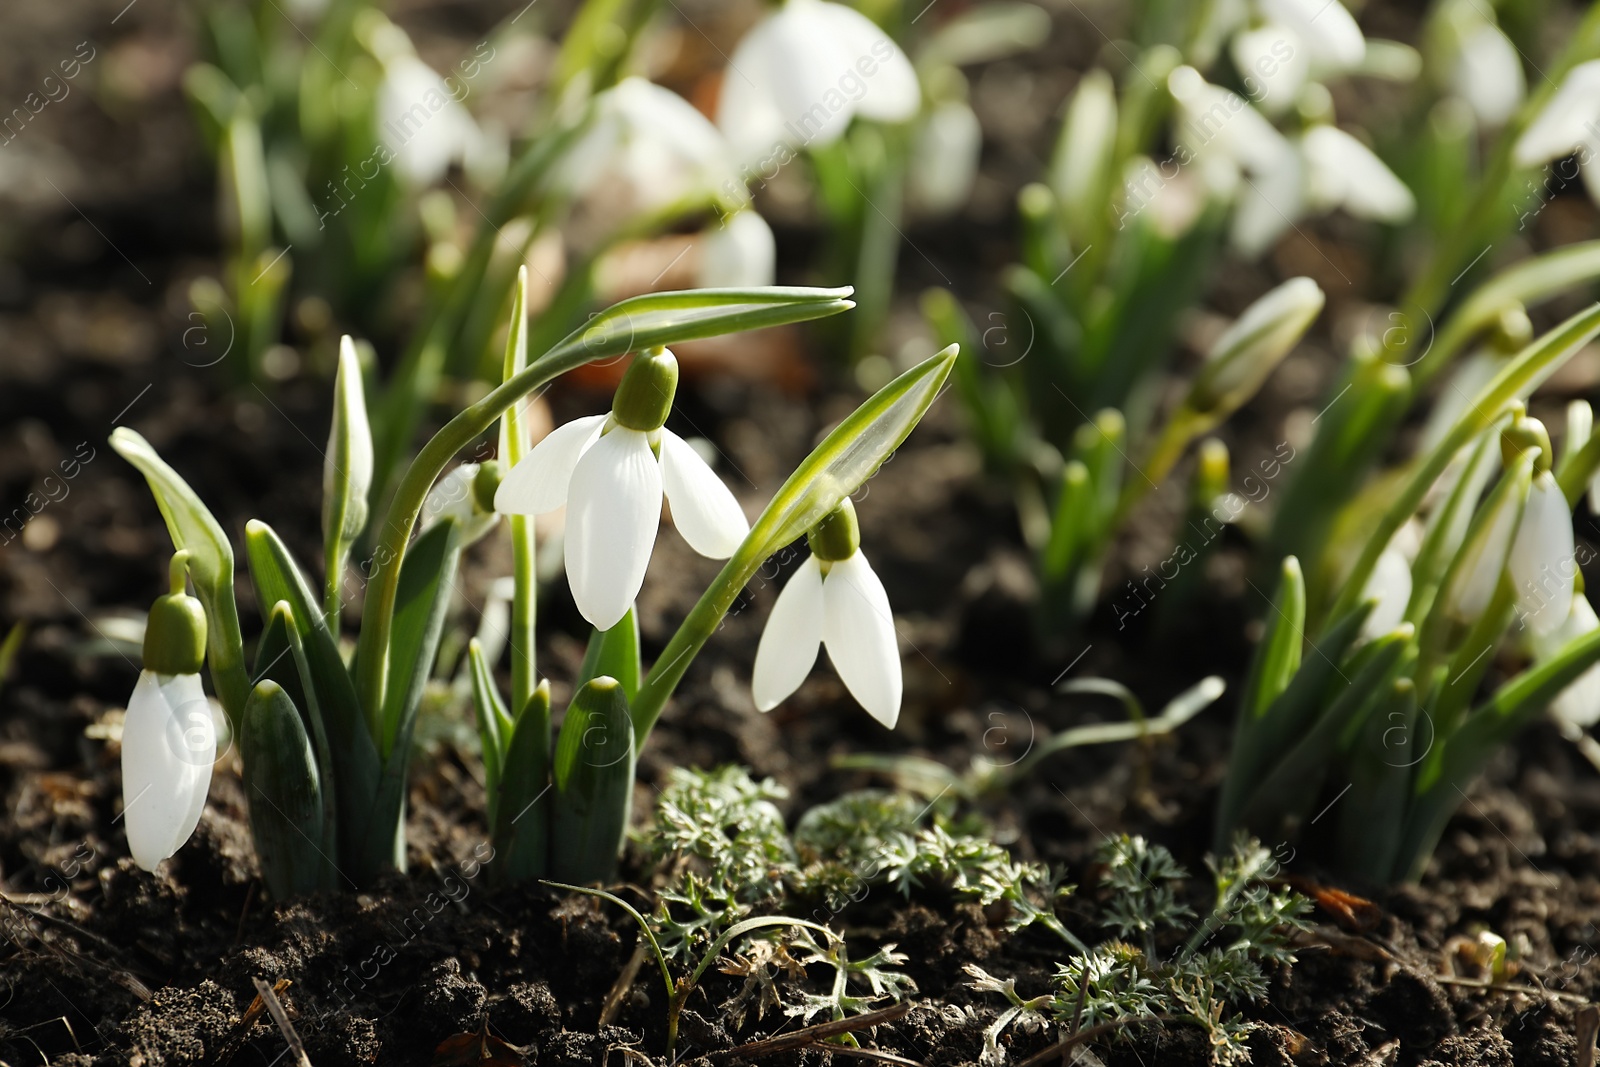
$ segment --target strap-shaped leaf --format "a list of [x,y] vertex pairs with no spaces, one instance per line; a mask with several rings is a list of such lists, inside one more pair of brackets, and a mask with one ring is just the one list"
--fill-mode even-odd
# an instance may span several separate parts
[[282,687],[301,714],[303,727],[311,742],[320,783],[323,824],[319,839],[330,868],[324,872],[325,887],[332,888],[335,860],[338,852],[337,785],[333,759],[310,670],[299,633],[295,626],[292,608],[286,601],[279,601],[273,606],[266,629],[258,645],[253,684],[269,679]]
[[627,826],[633,787],[635,743],[627,701],[618,680],[603,676],[587,682],[572,700],[558,738],[552,767],[555,790],[551,843],[550,870],[555,878],[579,884],[609,881],[614,875]]
[[324,464],[322,525],[324,546],[325,578],[324,609],[333,628],[337,628],[345,563],[352,545],[365,529],[368,516],[368,496],[373,475],[374,455],[360,363],[352,338],[343,336],[334,387],[334,407]]
[[[513,552],[513,594],[508,639],[511,652],[511,698],[513,707],[520,707],[531,698],[536,678],[535,628],[537,597],[537,551],[534,515],[509,515],[508,520]],[[519,269],[514,295],[502,376],[507,381],[514,379],[527,366],[529,329],[527,319],[528,269],[524,266]],[[499,459],[506,474],[522,460],[529,449],[528,434],[524,412],[526,400],[512,403],[500,418]]]
[[1414,680],[1404,677],[1393,680],[1385,697],[1368,718],[1349,759],[1350,787],[1341,798],[1337,816],[1337,847],[1342,869],[1381,883],[1390,881],[1405,832],[1403,814],[1408,806],[1415,769],[1436,738],[1431,727],[1420,717]]
[[301,641],[316,708],[322,720],[338,790],[340,869],[352,880],[364,884],[384,868],[381,862],[366,863],[361,857],[371,848],[373,803],[378,794],[381,767],[377,749],[360,708],[348,672],[309,583],[277,535],[265,524],[254,520],[246,527],[246,547],[259,601],[265,606],[287,601],[295,629]]
[[474,709],[484,764],[489,825],[494,826],[504,754],[505,743],[509,741],[512,724],[477,638],[469,643],[468,652]]
[[274,899],[281,900],[324,887],[324,873],[330,863],[319,844],[323,827],[323,807],[315,758],[298,710],[283,688],[269,679],[257,683],[246,703],[239,740],[252,835],[265,879]]
[[634,608],[630,609],[610,631],[592,631],[575,685],[580,686],[597,677],[610,676],[621,684],[624,694],[631,702],[637,694],[642,671],[639,628]]
[[160,510],[175,548],[189,551],[188,572],[206,612],[208,627],[207,657],[214,685],[232,724],[237,728],[251,686],[244,667],[243,646],[234,592],[234,559],[232,549],[219,523],[185,481],[155,451],[139,433],[125,427],[117,427],[110,436],[110,445],[145,477]]
[[898,448],[935,400],[958,355],[953,345],[900,375],[853,412],[812,451],[772,498],[744,540],[671,639],[640,688],[633,706],[635,739],[641,745],[694,656],[713,633],[745,585],[769,556],[801,536],[844,499],[855,492]]
[[402,744],[407,745],[427,680],[432,674],[461,548],[460,526],[454,518],[446,518],[429,527],[413,544],[401,572],[391,648],[390,672],[382,714],[380,751],[386,763],[405,758]]
[[1298,559],[1290,555],[1283,560],[1279,588],[1266,619],[1266,632],[1256,650],[1241,698],[1241,715],[1258,720],[1286,688],[1300,667],[1306,615],[1306,592],[1304,578]]
[[547,868],[549,831],[554,804],[550,768],[550,688],[547,680],[538,685],[508,734],[495,818],[491,825],[498,875],[511,882],[543,876]]

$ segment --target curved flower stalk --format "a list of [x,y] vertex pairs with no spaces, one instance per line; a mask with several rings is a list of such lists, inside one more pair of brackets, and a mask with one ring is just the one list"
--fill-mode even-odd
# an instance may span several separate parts
[[208,792],[216,750],[216,730],[199,675],[206,649],[206,617],[200,602],[184,591],[189,554],[180,550],[171,560],[171,593],[157,600],[149,614],[143,649],[144,668],[128,703],[122,738],[123,812],[130,852],[138,866],[152,872],[188,840],[197,826]]
[[537,515],[568,505],[565,545],[567,576],[580,611],[598,630],[610,630],[628,612],[641,587],[655,541],[664,496],[671,506],[676,527],[693,549],[708,558],[723,559],[730,557],[750,528],[736,499],[693,448],[664,425],[677,386],[678,366],[670,350],[661,347],[637,357],[619,385],[611,413],[577,419],[553,431],[507,474],[493,497],[496,512]]
[[758,647],[752,678],[752,692],[758,710],[770,711],[797,690],[814,664],[820,648],[824,648],[850,693],[882,725],[892,730],[898,720],[902,691],[901,667],[892,613],[884,587],[859,548],[859,529],[853,504],[847,498],[807,534],[811,552],[794,573],[776,601]]
[[742,39],[730,58],[716,120],[740,161],[762,161],[784,148],[822,147],[837,141],[855,117],[893,124],[911,119],[920,107],[921,91],[911,62],[887,33],[855,9],[827,0],[787,0]]

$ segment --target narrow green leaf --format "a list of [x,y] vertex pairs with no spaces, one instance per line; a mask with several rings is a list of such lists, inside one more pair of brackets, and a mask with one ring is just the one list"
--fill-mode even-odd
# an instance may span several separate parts
[[496,857],[496,870],[508,883],[542,876],[547,869],[549,832],[554,804],[550,774],[550,689],[548,681],[541,682],[507,734],[499,797],[491,827]]
[[307,675],[311,682],[308,700],[318,711],[326,734],[338,795],[340,871],[359,884],[365,884],[390,862],[373,858],[371,824],[382,766],[339,649],[324,620],[312,588],[277,535],[265,524],[254,520],[246,526],[246,548],[259,602],[267,606],[286,601],[304,652]]
[[608,881],[614,876],[631,809],[635,751],[632,722],[621,686],[615,679],[603,676],[587,682],[574,697],[558,735],[553,764],[555,799],[551,835],[550,870],[555,877],[582,884]]
[[1409,678],[1393,680],[1385,697],[1368,718],[1349,759],[1350,787],[1339,800],[1336,846],[1341,859],[1341,869],[1383,885],[1391,880],[1404,833],[1404,817],[1410,798],[1412,780],[1416,768],[1437,738],[1419,715],[1415,683]]
[[1283,756],[1276,760],[1241,810],[1240,822],[1266,840],[1289,840],[1298,834],[1332,768],[1337,764],[1341,738],[1360,729],[1372,708],[1384,699],[1396,675],[1407,658],[1415,655],[1414,628],[1405,623],[1395,631],[1372,642],[1365,651],[1363,666],[1327,688],[1326,693],[1336,695]]
[[338,854],[337,789],[333,758],[310,669],[290,605],[283,600],[274,605],[258,649],[253,685],[269,679],[282,687],[301,715],[303,727],[311,742],[320,785],[323,823],[320,839],[323,852],[328,859],[328,869],[324,871],[324,888],[334,887],[334,857]]
[[[513,707],[521,707],[531,698],[536,682],[535,628],[537,600],[537,552],[535,518],[530,515],[510,515],[508,519],[513,551],[513,593],[508,641],[511,652],[511,698]],[[527,269],[525,265],[519,269],[514,295],[502,375],[502,381],[511,381],[526,368],[528,357],[527,295],[529,282]],[[524,408],[526,401],[518,401],[509,406],[501,418],[498,456],[506,474],[522,460],[529,449]]]
[[630,609],[612,629],[605,631],[592,631],[580,669],[573,685],[580,686],[597,677],[610,676],[621,683],[624,694],[630,702],[637,696],[642,671],[639,629],[634,609]]
[[327,860],[319,846],[323,827],[323,811],[315,758],[298,710],[284,689],[272,680],[258,682],[247,701],[240,731],[240,754],[243,766],[242,779],[248,803],[253,840],[267,885],[276,901],[322,888]]
[[427,681],[432,674],[461,549],[460,525],[452,518],[446,518],[429,527],[414,542],[402,567],[389,657],[390,671],[380,722],[380,752],[387,764],[403,758]]
[[342,337],[334,388],[334,407],[324,464],[322,529],[324,546],[325,578],[324,608],[331,628],[338,630],[344,572],[351,545],[361,536],[368,519],[368,499],[373,473],[373,443],[367,412],[360,362],[351,336]]
[[489,825],[494,826],[506,742],[510,740],[511,721],[489,667],[484,659],[480,643],[475,638],[470,641],[468,652],[473,702],[484,764]]
[[244,665],[244,652],[234,592],[234,559],[232,549],[219,523],[185,481],[156,452],[142,436],[127,427],[117,427],[110,436],[110,446],[145,476],[167,527],[175,549],[189,550],[188,574],[206,611],[208,627],[207,653],[213,684],[235,730],[238,726],[250,688]]
[[1304,577],[1297,558],[1289,555],[1283,562],[1278,592],[1266,619],[1266,632],[1256,650],[1241,696],[1241,714],[1258,720],[1286,688],[1300,667],[1305,636],[1306,596]]

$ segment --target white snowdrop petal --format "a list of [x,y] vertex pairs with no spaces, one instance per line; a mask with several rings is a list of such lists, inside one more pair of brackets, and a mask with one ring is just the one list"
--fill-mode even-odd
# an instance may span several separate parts
[[923,210],[936,214],[947,214],[961,208],[969,200],[978,170],[982,146],[982,130],[977,116],[967,104],[955,102],[939,104],[931,113],[919,131],[913,147],[908,179],[909,191],[914,203]]
[[749,531],[748,521],[733,494],[693,448],[677,435],[663,428],[660,439],[660,460],[662,483],[674,524],[687,543],[698,553],[711,559],[725,559],[731,557]]
[[1600,60],[1592,60],[1573,67],[1560,87],[1516,143],[1513,155],[1517,166],[1529,167],[1563,157],[1596,135],[1595,126],[1600,126]]
[[1456,94],[1466,101],[1482,124],[1493,127],[1503,126],[1521,103],[1527,91],[1520,57],[1512,43],[1496,25],[1482,22],[1471,31],[1462,43],[1451,83]]
[[759,643],[752,675],[752,695],[757,708],[763,712],[771,710],[796,690],[814,666],[822,640],[823,624],[823,579],[817,559],[808,555],[779,593]]
[[130,852],[139,867],[153,872],[161,861],[172,855],[188,836],[182,830],[192,804],[192,776],[187,767],[184,739],[162,683],[173,678],[143,670],[129,700],[124,721],[121,758],[124,802],[124,821]]
[[825,15],[819,17],[815,9],[822,6],[820,0],[791,0],[759,24],[741,40],[729,62],[719,103],[718,124],[740,158],[758,159],[772,154],[779,146],[825,145],[835,141],[847,126],[854,111],[837,85],[844,61]]
[[541,440],[501,481],[494,499],[495,511],[506,514],[540,514],[556,509],[567,502],[570,481],[580,458],[599,436],[607,415],[593,415],[579,418],[558,427]]
[[454,159],[464,160],[478,143],[479,131],[468,110],[454,97],[441,77],[412,53],[403,53],[387,61],[378,104],[381,131],[399,172],[415,185],[430,185],[442,177]]
[[[827,34],[837,45],[836,70],[830,72],[835,87],[849,94],[855,113],[865,118],[886,122],[902,122],[917,114],[921,100],[920,86],[911,62],[887,32],[859,11],[839,3],[823,2],[810,5]],[[864,83],[864,90],[855,87]]]
[[1563,493],[1551,474],[1544,472],[1534,480],[1508,562],[1523,619],[1535,633],[1551,632],[1567,619],[1573,604],[1573,576],[1576,568],[1574,538],[1570,513]]
[[892,730],[898,718],[902,693],[901,665],[892,613],[884,586],[859,550],[848,559],[834,562],[823,581],[823,642],[832,663],[853,697],[880,723]]
[[1363,599],[1376,599],[1377,603],[1362,628],[1362,637],[1369,640],[1388,634],[1402,623],[1411,596],[1413,583],[1410,568],[1405,556],[1397,547],[1391,545],[1381,553],[1363,591]]
[[724,225],[708,232],[701,243],[701,261],[698,273],[699,285],[704,288],[755,287],[771,285],[775,277],[776,245],[774,234],[763,217],[753,210],[742,210],[731,216]]
[[1268,19],[1288,27],[1304,42],[1315,65],[1327,71],[1347,70],[1360,65],[1366,54],[1365,39],[1354,17],[1338,0],[1258,0],[1259,6]]
[[565,540],[566,572],[578,610],[594,627],[606,631],[618,623],[630,608],[642,585],[657,533],[663,497],[661,468],[643,432],[616,427],[601,438],[580,457],[571,479]]
[[1306,211],[1306,180],[1305,169],[1299,154],[1286,146],[1275,165],[1241,181],[1231,224],[1230,239],[1234,247],[1246,257],[1259,256],[1272,247]]
[[173,739],[183,766],[182,791],[186,794],[188,807],[177,829],[177,848],[186,842],[196,828],[207,797],[216,755],[216,728],[210,701],[205,696],[200,676],[195,673],[175,676],[160,676],[162,693],[173,715]]
[[1281,25],[1267,23],[1259,28],[1240,32],[1233,39],[1230,51],[1251,100],[1267,114],[1276,115],[1286,110],[1297,98],[1309,75],[1309,53],[1292,31]]
[[1307,131],[1302,141],[1302,149],[1314,176],[1312,185],[1338,188],[1338,200],[1352,216],[1376,221],[1399,222],[1409,219],[1415,210],[1415,200],[1409,189],[1367,146],[1346,132],[1330,125],[1318,125]]
[[[1600,665],[1595,665],[1582,674],[1552,701],[1550,711],[1557,719],[1573,728],[1582,729],[1600,721]],[[1532,642],[1537,659],[1546,660],[1556,655],[1569,643],[1600,628],[1600,619],[1585,596],[1575,596],[1567,619],[1558,627],[1545,634],[1532,633]]]

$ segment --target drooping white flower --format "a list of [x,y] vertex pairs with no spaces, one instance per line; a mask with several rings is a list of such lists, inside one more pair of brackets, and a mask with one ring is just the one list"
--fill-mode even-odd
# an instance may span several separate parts
[[1290,30],[1308,51],[1313,72],[1317,74],[1335,73],[1352,69],[1360,65],[1366,55],[1366,41],[1354,17],[1338,0],[1257,0],[1257,7],[1267,19]]
[[1311,70],[1310,54],[1293,31],[1284,26],[1269,22],[1259,27],[1242,31],[1234,36],[1230,50],[1235,65],[1253,102],[1268,115],[1279,115],[1293,105],[1307,82]]
[[[477,541],[494,527],[499,517],[497,511],[484,509],[477,488],[481,465],[477,463],[463,463],[446,473],[432,488],[425,499],[420,519],[420,528],[424,530],[445,518],[454,518],[460,526],[463,546]],[[493,499],[485,496],[481,499]]]
[[1550,633],[1565,622],[1573,606],[1576,569],[1574,536],[1570,511],[1564,494],[1549,470],[1535,475],[1507,563],[1516,591],[1519,616],[1535,634]]
[[196,828],[208,791],[216,749],[216,727],[198,673],[205,657],[206,619],[199,601],[184,592],[188,552],[177,552],[171,565],[172,593],[157,600],[149,614],[143,644],[144,667],[128,703],[122,731],[121,757],[124,820],[130,851],[139,867],[152,872],[185,843]]
[[731,492],[688,443],[663,426],[676,388],[677,364],[665,348],[638,355],[619,385],[611,413],[576,419],[553,431],[504,477],[494,497],[495,511],[511,514],[540,514],[566,505],[565,567],[574,598],[582,615],[599,630],[611,629],[626,614],[640,590],[658,532],[663,496],[671,508],[674,523],[690,547],[705,557],[720,559],[730,557],[748,532],[748,522]]
[[466,165],[489,149],[484,135],[462,101],[466,92],[458,86],[455,90],[440,75],[418,57],[409,38],[402,29],[378,14],[361,20],[358,31],[383,66],[383,78],[377,93],[378,134],[400,175],[414,186],[427,187],[442,178],[453,161]]
[[1451,90],[1469,105],[1482,125],[1493,127],[1502,126],[1517,109],[1526,94],[1526,84],[1520,57],[1511,41],[1494,23],[1484,20],[1468,29],[1461,40],[1450,80]]
[[552,186],[571,196],[604,197],[608,213],[625,215],[654,210],[694,198],[742,203],[747,197],[721,132],[702,114],[680,95],[635,75],[596,96],[593,121],[552,170]]
[[121,760],[124,798],[124,818],[130,853],[141,868],[151,871],[183,845],[195,830],[208,793],[216,747],[216,732],[210,708],[198,674],[161,674],[148,669],[142,671],[128,705],[123,727]]
[[1442,595],[1447,613],[1460,622],[1469,624],[1477,620],[1487,608],[1505,571],[1509,552],[1517,532],[1526,498],[1521,488],[1492,500],[1493,510],[1485,521],[1469,532],[1466,541],[1459,550],[1454,574]]
[[935,106],[920,127],[913,145],[908,171],[908,193],[912,204],[921,211],[934,215],[949,215],[964,206],[970,198],[980,162],[982,143],[981,125],[974,111],[963,101],[946,101]]
[[1234,245],[1247,255],[1261,254],[1304,215],[1342,209],[1356,218],[1389,223],[1403,222],[1415,214],[1415,198],[1408,188],[1365,144],[1336,127],[1324,124],[1311,127],[1267,168],[1259,168],[1247,191],[1241,193],[1232,231]]
[[1600,60],[1591,60],[1573,67],[1555,94],[1518,140],[1512,155],[1517,166],[1531,167],[1557,160],[1576,152],[1585,184],[1592,200],[1600,205]]
[[1242,96],[1208,82],[1191,66],[1179,66],[1168,76],[1168,88],[1178,105],[1176,138],[1191,155],[1202,160],[1221,159],[1237,168],[1254,174],[1275,169],[1290,146],[1282,134]]
[[886,32],[857,10],[826,0],[787,0],[779,9],[767,16],[738,43],[725,72],[716,121],[740,161],[764,160],[787,148],[832,144],[855,117],[884,122],[901,122],[912,118],[920,104],[920,87],[910,61]]
[[[752,678],[752,694],[758,710],[770,711],[799,688],[817,660],[819,648],[824,648],[849,693],[879,722],[892,730],[898,719],[902,694],[902,675],[892,613],[883,584],[859,549],[853,508],[847,499],[811,535],[813,552],[799,566],[777,598],[758,647]],[[820,559],[818,553],[842,558]]]
[[776,240],[770,227],[760,215],[751,209],[738,211],[726,219],[721,226],[709,231],[701,241],[698,283],[701,288],[751,287],[765,286],[773,284],[776,265]]
[[[1565,688],[1552,700],[1549,710],[1570,738],[1600,720],[1600,665],[1591,667]],[[1533,631],[1531,641],[1536,660],[1543,661],[1552,658],[1571,642],[1600,628],[1600,620],[1586,597],[1574,596],[1568,615],[1560,625],[1544,633]]]
[[1413,582],[1410,567],[1420,546],[1421,526],[1412,518],[1398,530],[1379,557],[1363,590],[1363,599],[1375,600],[1376,604],[1364,623],[1361,633],[1362,640],[1371,640],[1390,633],[1402,623],[1412,594]]

